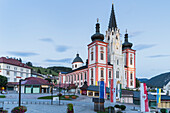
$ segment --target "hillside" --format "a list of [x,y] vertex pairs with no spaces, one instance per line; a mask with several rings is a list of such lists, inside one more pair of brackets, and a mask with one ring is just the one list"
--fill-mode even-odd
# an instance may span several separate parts
[[[72,70],[71,68],[65,67],[56,67],[58,66],[44,68],[42,67],[38,67],[32,66],[31,68],[38,73],[46,75],[49,74],[49,75],[58,76],[59,72],[68,72]],[[40,70],[40,72],[37,71]]]
[[138,80],[142,83],[145,83],[149,80],[146,78],[139,78]]
[[166,72],[168,73],[164,73],[156,76],[154,77],[153,77],[146,82],[147,86],[152,87],[162,87],[167,84],[170,80],[170,72]]

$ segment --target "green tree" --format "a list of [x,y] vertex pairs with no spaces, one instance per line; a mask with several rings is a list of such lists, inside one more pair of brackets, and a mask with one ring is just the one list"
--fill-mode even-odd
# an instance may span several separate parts
[[20,58],[19,59],[19,60],[22,64],[22,59]]
[[49,70],[49,74],[52,74],[52,72],[53,71]]
[[40,73],[41,75],[41,70],[39,69],[38,68],[37,73]]
[[136,88],[139,88],[140,86],[140,82],[136,77]]
[[5,87],[7,83],[7,77],[0,75],[0,87]]
[[45,80],[47,80],[50,84],[51,80],[50,78],[49,78],[45,78]]
[[31,62],[28,62],[25,64],[31,67],[33,66]]

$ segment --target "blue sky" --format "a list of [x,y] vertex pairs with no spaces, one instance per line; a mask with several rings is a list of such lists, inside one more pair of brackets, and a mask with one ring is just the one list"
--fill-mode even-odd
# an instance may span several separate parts
[[[64,66],[71,67],[71,63],[78,51],[84,62],[87,58],[87,46],[91,41],[90,37],[94,34],[95,30],[96,19],[98,18],[101,25],[101,33],[105,34],[106,29],[107,30],[111,9],[112,0],[43,0],[0,0],[0,56],[6,56],[20,58],[25,62],[31,61],[34,65],[46,67],[51,66]],[[170,35],[170,6],[169,8],[170,1],[168,0],[159,1],[151,0],[114,0],[116,18],[118,26],[122,35],[121,39],[124,41],[123,37],[126,29],[128,29],[129,37],[129,41],[133,43],[133,49],[137,49],[137,77],[149,77],[165,72],[170,71],[170,53],[169,49]]]

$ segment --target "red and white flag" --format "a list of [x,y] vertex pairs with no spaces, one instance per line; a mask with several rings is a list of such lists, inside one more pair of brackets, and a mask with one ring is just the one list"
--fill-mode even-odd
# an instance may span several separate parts
[[110,100],[112,103],[116,103],[116,79],[113,80],[112,78],[111,80],[110,93]]
[[149,112],[148,98],[147,89],[146,83],[140,83],[140,100],[141,112]]

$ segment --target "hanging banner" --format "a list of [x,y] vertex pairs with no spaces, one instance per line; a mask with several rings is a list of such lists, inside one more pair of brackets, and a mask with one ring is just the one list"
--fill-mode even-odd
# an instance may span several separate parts
[[113,102],[116,103],[116,84],[117,80],[115,78],[113,81]]
[[110,92],[110,102],[114,103],[113,102],[113,79],[111,79]]
[[161,101],[161,89],[159,88],[157,88],[157,103],[160,103]]
[[149,112],[148,98],[147,89],[146,83],[140,83],[140,100],[141,112]]
[[99,97],[102,99],[104,99],[104,94],[105,86],[104,81],[100,81],[99,84],[99,90],[100,94],[99,92]]

